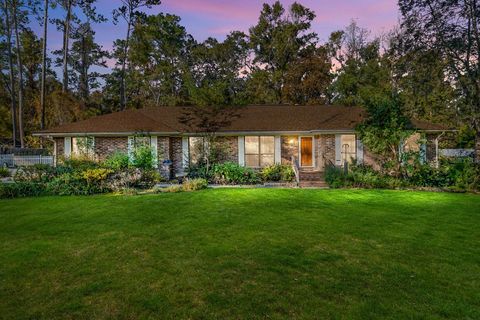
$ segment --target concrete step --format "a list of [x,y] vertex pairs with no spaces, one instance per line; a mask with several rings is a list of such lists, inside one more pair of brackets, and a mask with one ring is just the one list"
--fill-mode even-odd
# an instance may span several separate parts
[[299,183],[299,187],[302,188],[327,188],[329,187],[327,183],[324,181],[300,181]]

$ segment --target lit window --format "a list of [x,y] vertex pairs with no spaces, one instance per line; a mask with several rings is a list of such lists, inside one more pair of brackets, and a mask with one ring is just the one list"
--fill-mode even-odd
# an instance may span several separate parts
[[245,165],[249,167],[263,167],[268,166],[274,164],[274,136],[245,136]]
[[93,158],[94,154],[94,137],[73,137],[72,140],[72,155],[79,157]]
[[356,159],[356,136],[354,135],[341,135],[341,155],[342,163],[347,162],[352,163],[352,161]]

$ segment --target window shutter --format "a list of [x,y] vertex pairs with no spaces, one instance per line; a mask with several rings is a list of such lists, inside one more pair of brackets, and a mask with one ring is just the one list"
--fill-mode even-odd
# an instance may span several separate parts
[[71,155],[72,142],[72,138],[70,137],[65,137],[64,140],[64,154],[65,158],[69,158]]
[[338,165],[342,165],[341,160],[341,136],[342,135],[339,134],[335,135],[335,164]]
[[158,141],[157,136],[151,136],[150,142],[150,146],[152,149],[152,151],[154,159],[154,167],[157,168],[158,168]]
[[127,149],[128,155],[130,161],[133,161],[134,142],[134,137],[132,136],[128,136],[128,145]]
[[238,164],[241,166],[245,166],[245,140],[244,136],[238,136]]
[[359,139],[356,140],[357,151],[356,149],[357,157],[357,163],[359,164],[363,164],[364,149],[362,141]]
[[182,166],[183,168],[187,168],[189,163],[189,141],[188,137],[182,137]]
[[275,136],[274,139],[275,139],[274,148],[274,160],[275,164],[281,164],[281,137],[279,136]]

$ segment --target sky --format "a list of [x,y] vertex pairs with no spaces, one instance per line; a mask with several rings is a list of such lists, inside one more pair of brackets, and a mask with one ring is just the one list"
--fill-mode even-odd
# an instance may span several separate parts
[[[188,33],[192,34],[197,41],[202,41],[209,37],[214,37],[222,41],[228,33],[234,30],[247,32],[250,26],[255,25],[264,2],[272,4],[275,1],[269,0],[163,0],[161,5],[144,11],[150,14],[162,12],[174,14],[181,17],[181,24],[185,26]],[[333,1],[321,0],[296,0],[301,4],[311,9],[316,13],[316,17],[312,24],[312,29],[318,34],[321,43],[326,42],[331,32],[342,29],[349,24],[354,18],[360,26],[371,30],[373,35],[387,31],[397,24],[399,17],[397,5],[397,0],[337,0]],[[111,51],[114,39],[124,38],[126,33],[126,24],[121,22],[115,26],[112,22],[112,10],[122,4],[120,0],[98,0],[96,4],[97,12],[102,14],[109,20],[105,23],[94,25],[96,41],[106,49]],[[62,44],[62,38],[61,33],[57,31],[54,25],[49,25],[49,31],[48,52],[61,48]],[[64,12],[58,8],[50,12],[50,16],[60,18],[64,16]],[[41,28],[36,20],[32,19],[31,24],[33,29],[41,35]],[[286,8],[294,1],[288,0],[281,0]],[[114,63],[110,61],[110,65]]]

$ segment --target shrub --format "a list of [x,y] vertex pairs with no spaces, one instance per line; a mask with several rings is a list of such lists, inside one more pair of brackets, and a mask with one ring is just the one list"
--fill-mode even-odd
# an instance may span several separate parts
[[133,156],[132,165],[136,168],[150,170],[154,168],[155,160],[153,151],[151,147],[146,146],[142,146],[142,147],[135,148],[133,152]]
[[0,178],[3,178],[10,177],[10,170],[9,172],[8,168],[4,167],[0,167]]
[[75,158],[73,157],[68,159],[64,159],[62,163],[59,167],[60,167],[60,170],[64,170],[69,171],[67,170],[76,171],[82,171],[88,169],[92,169],[97,168],[100,166],[97,162],[90,159],[82,158]]
[[129,168],[122,171],[114,173],[111,177],[109,186],[112,190],[116,191],[120,191],[126,188],[137,188],[148,189],[153,187],[157,182],[161,181],[161,176],[157,171],[153,170],[141,170],[137,168]]
[[274,164],[266,167],[262,169],[261,174],[263,181],[285,181],[290,182],[294,180],[295,178],[295,174],[292,167],[289,165]]
[[129,158],[127,154],[122,152],[116,152],[111,155],[103,162],[103,166],[107,168],[111,169],[115,171],[118,171],[127,169],[129,165]]
[[187,179],[183,182],[182,187],[184,191],[194,191],[198,190],[205,189],[208,187],[208,181],[205,179],[201,178],[198,178],[194,179]]
[[345,177],[343,171],[339,168],[332,166],[327,166],[325,172],[325,180],[331,188],[338,188],[345,187]]
[[19,182],[27,182],[46,183],[52,179],[55,176],[56,172],[55,168],[48,165],[36,164],[37,165],[22,167],[18,168],[14,176],[14,181]]
[[217,164],[212,167],[212,174],[211,178],[214,183],[225,184],[252,184],[259,183],[260,179],[258,175],[255,171],[250,168],[243,167],[235,163],[229,162],[221,164]]
[[7,198],[14,198],[21,197],[38,196],[43,195],[46,193],[44,185],[40,183],[26,182],[18,182],[14,183],[0,183],[0,199]]

